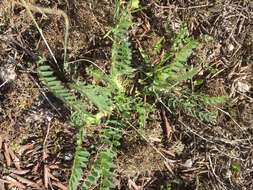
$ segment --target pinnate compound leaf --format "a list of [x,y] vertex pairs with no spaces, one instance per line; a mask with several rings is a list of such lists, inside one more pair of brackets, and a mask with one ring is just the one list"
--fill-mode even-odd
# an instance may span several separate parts
[[199,72],[200,67],[198,67],[200,66],[196,67],[190,71],[186,73],[175,77],[174,80],[179,81],[181,81],[192,78],[196,73],[197,75],[198,70]]

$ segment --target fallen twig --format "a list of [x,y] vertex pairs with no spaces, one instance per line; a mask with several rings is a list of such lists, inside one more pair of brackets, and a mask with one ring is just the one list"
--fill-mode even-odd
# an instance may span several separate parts
[[20,171],[21,171],[20,162],[19,158],[15,155],[11,148],[9,146],[9,150],[8,150],[11,157],[13,161],[16,168]]
[[41,189],[41,187],[37,184],[32,181],[20,176],[13,173],[11,174],[10,175],[10,176],[25,184],[27,184],[29,186],[33,187],[37,189]]
[[4,143],[4,153],[7,164],[8,167],[12,166],[11,165],[11,160],[9,152],[9,148],[8,148],[6,143]]

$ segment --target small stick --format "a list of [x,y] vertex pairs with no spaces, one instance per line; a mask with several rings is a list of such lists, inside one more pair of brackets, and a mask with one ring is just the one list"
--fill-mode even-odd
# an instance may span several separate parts
[[8,167],[12,166],[11,165],[11,160],[9,152],[9,150],[6,143],[4,143],[4,151],[5,149],[4,153],[7,164]]
[[49,176],[49,172],[48,165],[46,163],[46,159],[48,156],[46,147],[47,141],[48,135],[49,137],[50,128],[50,124],[48,124],[47,131],[43,144],[43,159],[42,157],[44,164],[44,184],[46,188],[48,188],[49,180],[50,182]]
[[0,88],[5,85],[8,81],[7,79],[5,82],[0,85]]
[[3,140],[1,136],[0,137],[0,150],[1,152],[2,146]]

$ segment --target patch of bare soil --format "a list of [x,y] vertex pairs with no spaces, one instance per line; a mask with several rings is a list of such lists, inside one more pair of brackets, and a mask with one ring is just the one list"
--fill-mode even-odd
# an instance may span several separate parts
[[[165,46],[169,46],[172,42],[168,23],[176,33],[182,20],[188,24],[188,34],[200,41],[200,34],[208,34],[212,39],[207,42],[203,42],[201,47],[197,49],[191,59],[195,64],[203,66],[203,72],[199,73],[197,77],[204,80],[203,84],[192,89],[196,92],[206,93],[212,96],[229,96],[229,103],[222,105],[213,110],[219,112],[216,120],[210,123],[204,123],[192,118],[183,116],[178,113],[174,115],[163,111],[164,107],[160,105],[155,106],[157,110],[149,122],[143,129],[145,133],[145,141],[140,134],[133,137],[126,132],[117,160],[118,168],[115,172],[119,175],[115,181],[118,189],[235,189],[249,190],[253,188],[253,93],[252,89],[253,79],[252,73],[253,69],[253,3],[249,0],[211,0],[193,1],[181,0],[169,1],[147,0],[140,3],[147,8],[133,14],[134,21],[139,23],[131,28],[130,35],[133,45],[134,65],[144,64],[142,59],[137,50],[140,46],[147,52],[151,52],[155,44],[160,37],[165,36]],[[67,189],[75,148],[75,140],[76,130],[70,126],[68,121],[70,112],[59,100],[45,90],[39,81],[35,68],[35,62],[41,56],[45,56],[52,67],[56,67],[46,47],[27,12],[21,4],[16,1],[2,0],[0,10],[0,173],[0,189],[62,189]],[[75,68],[77,79],[86,80],[85,70],[92,62],[105,70],[109,68],[112,42],[109,38],[103,39],[104,35],[113,27],[113,1],[76,0],[70,1],[31,0],[30,3],[43,7],[65,10],[70,20],[70,32],[68,48],[68,61],[76,61]],[[34,14],[59,63],[63,61],[64,21],[60,16],[52,15],[36,12]],[[156,64],[160,58],[152,56],[151,64]],[[87,141],[87,147],[92,143]],[[96,149],[92,152],[95,156]],[[65,82],[70,79],[64,78]]]

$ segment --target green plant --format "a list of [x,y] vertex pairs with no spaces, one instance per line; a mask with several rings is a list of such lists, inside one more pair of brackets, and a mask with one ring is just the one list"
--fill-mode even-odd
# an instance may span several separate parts
[[[107,189],[115,187],[111,179],[116,176],[112,170],[117,166],[113,163],[113,159],[117,156],[117,148],[120,144],[121,135],[118,129],[123,127],[132,118],[134,114],[138,115],[139,126],[144,126],[149,112],[153,111],[150,105],[144,102],[141,96],[131,97],[127,92],[127,87],[135,70],[131,65],[132,57],[131,45],[128,34],[128,29],[132,24],[131,12],[138,10],[139,0],[133,0],[128,2],[122,1],[116,1],[115,21],[117,24],[106,36],[113,34],[112,61],[110,72],[106,74],[91,67],[87,68],[88,73],[95,79],[92,83],[87,83],[83,81],[79,81],[68,84],[64,84],[55,77],[53,71],[50,66],[44,65],[45,59],[41,59],[37,64],[40,78],[51,92],[65,103],[70,108],[72,112],[70,120],[72,125],[78,128],[79,132],[77,137],[76,146],[77,144],[69,185],[69,190],[82,189],[88,189],[93,186],[100,186],[101,189]],[[169,107],[179,107],[182,111],[199,119],[209,121],[215,117],[214,113],[209,113],[205,107],[224,101],[223,97],[213,98],[203,95],[195,94],[178,85],[180,83],[194,76],[200,68],[196,67],[192,68],[186,64],[187,60],[197,45],[198,42],[186,36],[187,27],[182,24],[182,28],[176,37],[169,53],[163,55],[160,63],[153,68],[147,74],[152,80],[152,84],[147,87],[153,95],[158,93]],[[102,120],[107,124],[113,126],[108,129],[101,128],[99,132],[101,136],[100,140],[103,148],[98,152],[94,161],[92,161],[89,151],[85,150],[82,145],[83,139],[85,135],[92,126],[100,124]],[[162,48],[162,43],[165,39],[163,36],[156,44],[152,55],[156,55],[158,51]],[[141,51],[145,61],[150,62],[144,51]],[[64,67],[66,72],[66,51],[64,51]],[[41,30],[35,20],[34,21],[42,36],[43,35]],[[66,25],[65,42],[68,34],[68,29]],[[34,6],[29,5],[26,8],[36,9]],[[84,169],[89,169],[84,175]],[[66,42],[64,46],[66,49]]]
[[[137,99],[126,95],[126,91],[125,86],[128,84],[129,74],[133,72],[131,65],[132,56],[128,34],[128,27],[132,24],[131,19],[131,8],[135,8],[136,8],[136,3],[133,7],[131,1],[121,9],[117,8],[119,17],[118,19],[118,23],[112,31],[113,35],[112,58],[112,64],[110,74],[107,75],[100,71],[89,68],[88,70],[91,76],[97,80],[102,80],[105,86],[98,86],[96,83],[89,85],[80,82],[70,85],[70,87],[76,90],[84,97],[88,98],[92,105],[96,106],[98,111],[99,115],[111,115],[107,122],[114,125],[118,128],[124,125],[124,120],[127,120],[131,118],[131,113],[136,107],[140,114],[144,114],[144,111],[140,111],[146,106],[140,103],[136,103]],[[120,141],[121,136],[115,128],[115,130],[111,129],[109,130],[103,129],[99,131],[105,136],[99,140],[107,145],[98,155],[88,175],[80,187],[83,189],[87,189],[91,186],[97,184],[100,179],[101,189],[105,189],[114,188],[115,186],[110,179],[116,176],[116,175],[110,171],[117,166],[113,164],[113,158],[117,156],[117,148],[120,144],[119,139]],[[76,189],[78,181],[80,181],[80,170],[78,169],[80,165],[74,166],[71,179],[70,179],[70,189]],[[145,118],[140,116],[140,123],[145,122]],[[93,124],[86,122],[86,128]],[[118,122],[120,117],[123,121]],[[76,168],[78,172],[74,172]],[[118,6],[122,5],[119,2]],[[75,186],[71,186],[72,183]]]
[[[181,28],[174,41],[170,49],[169,53],[164,53],[159,64],[155,65],[147,74],[152,80],[152,87],[148,87],[149,91],[150,92],[160,96],[162,101],[165,102],[168,107],[178,108],[184,112],[185,114],[190,115],[198,119],[206,121],[210,121],[216,118],[216,113],[208,111],[208,107],[220,103],[225,102],[225,97],[210,97],[207,95],[205,95],[194,93],[182,86],[182,82],[187,81],[185,80],[190,79],[196,75],[200,69],[199,66],[191,68],[193,67],[187,65],[187,61],[198,44],[197,40],[193,40],[189,37],[186,37],[187,28],[185,24],[181,23]],[[165,37],[161,37],[157,42],[152,53],[154,55],[156,55],[157,51],[162,48],[162,44],[161,44]],[[139,50],[141,54],[146,63],[150,63],[148,57],[142,49]],[[196,85],[203,83],[203,81],[194,81]]]
[[235,172],[238,173],[241,171],[241,166],[237,164],[233,164],[232,167]]
[[106,143],[110,147],[104,149],[99,153],[97,158],[95,162],[94,163],[92,170],[90,170],[89,174],[86,179],[82,185],[82,189],[87,189],[92,185],[96,184],[100,177],[102,178],[101,181],[104,188],[114,188],[115,186],[111,181],[110,179],[117,176],[109,170],[117,167],[113,162],[113,158],[117,156],[117,151],[116,147],[120,145],[120,142],[118,141],[121,137],[121,136],[117,131],[102,129],[104,130],[100,130],[100,133],[103,133],[104,137],[100,139],[102,143]]
[[[134,71],[131,66],[132,55],[128,38],[128,29],[131,24],[131,9],[138,8],[138,0],[128,2],[118,1],[116,15],[117,26],[111,31],[113,34],[112,59],[112,65],[109,75],[89,67],[88,71],[93,78],[99,81],[103,81],[104,86],[100,86],[96,83],[90,84],[83,82],[77,82],[63,85],[54,75],[51,66],[44,65],[45,59],[41,59],[37,64],[40,78],[51,92],[65,103],[72,111],[71,120],[71,124],[78,128],[79,132],[76,143],[77,145],[69,185],[69,189],[74,190],[78,188],[87,189],[92,186],[100,184],[101,189],[115,188],[115,186],[110,179],[117,176],[111,170],[117,166],[113,162],[113,158],[117,156],[117,148],[120,144],[119,140],[121,136],[116,128],[123,126],[125,121],[131,119],[132,113],[137,111],[139,115],[140,125],[143,126],[147,117],[146,113],[147,105],[138,98],[127,96],[126,86],[130,78],[130,74]],[[115,129],[111,128],[110,130],[102,129],[99,131],[104,137],[100,139],[104,147],[98,154],[94,162],[90,164],[90,153],[82,147],[83,136],[92,125],[100,123],[102,118],[111,116],[105,123],[115,126]],[[91,164],[90,169],[83,182],[83,169],[88,167]],[[68,90],[69,88],[81,95],[81,100],[77,100],[77,96]],[[36,7],[25,4],[27,9],[35,9]],[[42,36],[42,30],[41,30],[35,20],[33,19]],[[67,27],[66,29],[66,37],[67,35]],[[45,10],[50,13],[51,11]]]
[[[153,84],[156,89],[162,89],[171,88],[170,86],[183,81],[192,77],[198,72],[199,68],[200,67],[196,67],[190,70],[191,71],[185,71],[187,70],[191,68],[191,67],[185,64],[188,58],[192,53],[194,48],[196,48],[197,44],[197,40],[193,40],[189,37],[185,37],[187,29],[183,22],[182,26],[181,24],[181,29],[179,33],[176,37],[174,42],[168,54],[166,52],[163,56],[160,63],[153,68],[149,75],[153,76],[154,81]],[[172,61],[169,60],[173,57]],[[171,61],[168,63],[166,62]],[[181,46],[182,48],[179,47]]]
[[166,101],[168,106],[170,106],[174,108],[180,108],[185,114],[190,115],[198,119],[205,121],[210,121],[216,118],[217,114],[213,112],[207,111],[207,107],[220,103],[225,102],[225,97],[210,97],[206,95],[199,94],[193,93],[182,88],[179,92],[175,93],[173,91],[169,92],[166,93],[166,97],[164,97],[164,101]]

